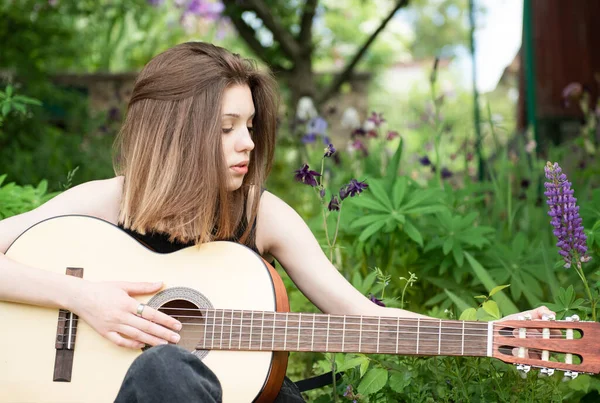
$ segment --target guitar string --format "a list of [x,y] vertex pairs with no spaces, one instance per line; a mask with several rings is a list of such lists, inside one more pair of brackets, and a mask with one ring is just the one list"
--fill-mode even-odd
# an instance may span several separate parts
[[[401,325],[400,330],[402,331],[398,332],[396,323],[384,324],[382,322],[382,327],[390,327],[396,330],[387,330],[379,331],[372,329],[365,328],[365,326],[377,326],[374,324],[363,324],[361,329],[347,329],[346,332],[375,333],[403,334],[438,335],[440,334],[439,326],[417,326]],[[286,329],[290,330],[299,329],[303,329],[307,331],[313,330],[312,321],[305,321],[306,326],[302,327],[301,324],[297,327],[293,326],[280,326],[264,323],[285,321],[285,318],[270,320],[268,318],[262,321],[263,325],[257,324],[251,327],[247,325],[240,326],[239,324],[228,322],[218,323],[215,321],[206,323],[182,323],[182,326],[219,326],[237,328],[243,328],[246,332],[250,329]],[[486,323],[468,322],[471,323],[482,324],[481,329],[467,329],[471,331],[481,330],[481,333],[463,333],[462,327],[442,327],[441,334],[445,335],[464,336],[488,338],[488,328]],[[330,327],[314,327],[315,331],[328,331],[342,330],[331,325],[342,325],[342,322],[330,322]],[[543,334],[533,329],[529,328],[525,338],[538,338],[543,339]],[[191,318],[202,320],[221,319],[221,316],[213,317],[207,317],[185,316]],[[518,330],[519,328],[506,327],[498,323],[493,325],[507,331],[514,330]],[[551,334],[546,339],[565,339],[564,335]],[[418,331],[416,332],[409,330],[414,328],[421,329],[433,329],[433,332]],[[71,322],[78,322],[77,318],[70,319],[62,318],[58,321]],[[449,330],[460,330],[460,333],[443,332]],[[347,323],[347,325],[360,325],[357,323]],[[202,330],[192,332],[205,333]],[[321,324],[326,324],[326,322],[314,322]],[[261,322],[261,319],[256,319],[256,322]],[[508,335],[504,337],[512,338]],[[179,316],[171,316],[175,318]],[[393,321],[393,318],[388,318]]]

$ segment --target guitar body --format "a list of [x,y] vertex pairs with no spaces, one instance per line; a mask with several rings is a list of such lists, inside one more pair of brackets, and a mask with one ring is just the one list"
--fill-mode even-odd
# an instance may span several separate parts
[[[230,242],[215,242],[188,248],[169,254],[154,253],[116,226],[99,219],[82,216],[63,216],[46,220],[30,228],[11,245],[6,255],[17,262],[62,274],[69,268],[83,268],[83,279],[94,281],[163,281],[165,286],[159,293],[135,298],[156,308],[160,306],[271,311],[288,311],[287,296],[281,280],[267,263],[247,247]],[[142,351],[118,347],[98,334],[82,320],[77,320],[70,381],[54,380],[59,310],[0,301],[0,349],[0,402],[113,402],[131,363]],[[224,402],[272,401],[281,387],[287,363],[287,352],[251,351],[194,350],[202,332],[197,331],[198,326],[183,326],[180,345],[193,352],[216,374],[222,385]],[[203,322],[202,316],[185,319],[191,324]]]

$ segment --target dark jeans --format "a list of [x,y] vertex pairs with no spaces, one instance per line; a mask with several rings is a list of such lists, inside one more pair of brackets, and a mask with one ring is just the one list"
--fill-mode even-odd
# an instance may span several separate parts
[[[119,403],[186,402],[205,402],[209,403],[222,401],[222,390],[218,379],[212,371],[199,359],[182,348],[172,345],[164,345],[151,348],[135,359],[128,371],[123,382],[115,402]],[[286,377],[275,403],[298,403],[305,402],[295,384]]]

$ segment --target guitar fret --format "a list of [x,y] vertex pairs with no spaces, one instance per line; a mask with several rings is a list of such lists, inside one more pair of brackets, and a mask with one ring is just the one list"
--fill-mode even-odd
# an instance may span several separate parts
[[442,325],[442,321],[440,318],[439,322],[439,326],[438,343],[438,356],[441,352],[441,341]]
[[361,314],[360,319],[359,337],[359,344],[358,351],[361,352],[362,352],[362,334],[363,318]]
[[251,349],[252,338],[253,326],[253,321],[254,313],[251,313],[250,331],[249,338],[249,343],[248,348]]
[[262,312],[261,328],[260,345],[259,350],[262,350],[263,337],[264,325],[264,321],[265,311]]
[[223,333],[224,324],[225,316],[225,310],[222,310],[222,315],[221,330],[219,344],[219,348],[222,349]]
[[296,349],[299,350],[300,348],[300,344],[301,326],[301,313],[299,313],[298,322],[298,334],[297,345]]
[[418,356],[419,350],[419,346],[420,328],[420,318],[417,318],[417,332],[416,349],[416,353]]
[[464,334],[465,326],[465,321],[463,321],[462,324],[462,338],[461,355],[465,356],[464,355],[464,346],[465,332]]
[[241,314],[240,327],[239,340],[239,344],[238,349],[242,350],[241,349],[242,334],[242,330],[243,316],[244,312],[242,309]]
[[275,332],[276,317],[276,313],[273,313],[272,333],[272,343],[271,350],[274,350]]
[[211,349],[215,348],[214,347],[214,337],[216,322],[216,314],[214,311],[211,318],[213,321],[211,331]]
[[378,317],[377,337],[377,341],[376,352],[379,353],[379,348],[380,338],[381,332],[380,334],[381,317]]
[[231,311],[231,323],[230,328],[229,345],[229,349],[231,349],[232,337],[232,332],[233,330],[235,313],[233,309]]
[[344,314],[343,321],[342,338],[342,351],[343,353],[345,349],[344,347],[345,343],[346,325],[346,317]]
[[313,314],[313,322],[312,329],[311,346],[311,351],[315,350],[314,349],[314,344],[315,328],[316,314]]
[[330,315],[327,315],[327,327],[326,332],[327,330],[326,342],[326,346],[325,350],[327,351],[329,348],[329,338],[330,320]]
[[396,342],[396,354],[398,354],[399,342],[400,324],[400,317],[398,317],[397,320],[397,325]]

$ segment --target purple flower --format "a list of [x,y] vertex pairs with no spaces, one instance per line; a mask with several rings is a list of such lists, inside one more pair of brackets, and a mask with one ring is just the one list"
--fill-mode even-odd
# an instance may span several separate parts
[[378,114],[376,112],[372,112],[371,116],[367,119],[369,121],[374,123],[376,127],[379,127],[385,120],[382,113]]
[[320,135],[324,135],[328,125],[327,121],[321,117],[317,117],[310,120],[307,125],[307,132],[310,133],[314,133]]
[[159,6],[163,4],[164,2],[164,0],[147,0],[148,4],[150,4],[152,6]]
[[307,144],[314,143],[316,140],[316,133],[308,133],[303,136],[301,140],[303,144]]
[[424,157],[419,158],[419,162],[424,166],[428,166],[431,165],[431,162],[427,155],[423,156]]
[[346,186],[345,186],[341,188],[339,192],[340,200],[344,201],[343,200],[348,197],[348,193],[346,189]]
[[328,205],[328,210],[331,211],[339,211],[340,209],[340,203],[337,197],[337,196],[334,195]]
[[388,141],[393,139],[399,137],[399,133],[396,131],[388,131],[386,138]]
[[368,150],[365,144],[360,140],[355,140],[352,145],[352,147],[356,150],[361,151],[364,157],[368,156]]
[[545,175],[548,180],[545,184],[547,201],[549,208],[548,216],[552,217],[550,222],[554,228],[553,234],[557,237],[558,241],[556,246],[560,249],[558,253],[562,256],[565,262],[565,267],[569,268],[574,265],[580,268],[581,262],[586,262],[591,259],[587,254],[586,236],[582,224],[582,220],[579,215],[579,207],[576,205],[577,199],[573,196],[574,192],[571,188],[571,184],[558,164],[547,162],[545,169]]
[[361,127],[354,129],[351,134],[351,138],[361,137],[365,136],[367,132]]
[[326,193],[325,189],[321,189],[319,192],[320,197],[323,198],[324,198]]
[[453,174],[448,168],[444,167],[443,167],[440,173],[442,179],[447,179],[453,176]]
[[348,385],[343,395],[345,397],[352,396],[353,394],[353,389],[352,385]]
[[344,195],[342,198],[342,193],[340,190],[340,196],[342,200],[346,197],[353,197],[358,195],[364,191],[368,186],[365,182],[361,182],[356,180],[357,179],[351,179],[351,180],[344,188],[345,190]]
[[377,298],[372,294],[369,294],[369,298],[371,301],[371,302],[375,303],[375,304],[380,306],[385,307],[385,305],[382,301]]
[[187,4],[186,12],[199,16],[210,19],[218,19],[220,15],[224,9],[224,5],[219,2],[210,2],[206,0],[192,0]]
[[324,157],[331,157],[336,151],[336,150],[332,144],[330,144],[325,148],[324,153]]
[[318,172],[310,170],[308,165],[305,163],[301,169],[295,171],[295,179],[298,181],[310,186],[314,187],[318,185],[316,177],[322,176]]

